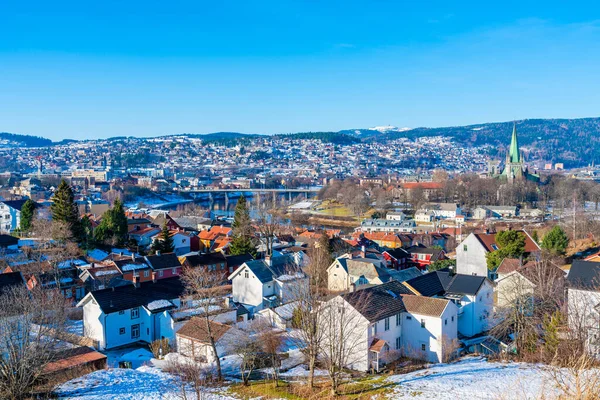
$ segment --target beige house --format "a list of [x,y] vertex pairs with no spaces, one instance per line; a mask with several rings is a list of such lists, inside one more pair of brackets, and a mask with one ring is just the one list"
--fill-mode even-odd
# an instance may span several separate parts
[[214,321],[209,321],[211,331],[216,342],[217,351],[217,355],[215,355],[210,344],[210,336],[208,332],[205,319],[196,317],[186,323],[176,334],[177,349],[179,354],[204,362],[211,363],[215,361],[216,356],[221,357],[227,355],[231,351],[232,347],[243,332],[231,326]]

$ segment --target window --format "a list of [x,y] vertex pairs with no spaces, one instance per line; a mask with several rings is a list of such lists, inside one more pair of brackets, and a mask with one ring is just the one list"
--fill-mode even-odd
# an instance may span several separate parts
[[373,335],[376,335],[377,333],[377,323],[376,321],[373,325]]
[[421,349],[422,351],[426,351],[426,344],[421,344]]
[[395,349],[398,350],[401,348],[401,337],[398,337],[396,338]]
[[400,326],[401,322],[401,314],[397,314],[396,317],[396,326]]
[[389,317],[387,318],[385,318],[384,323],[384,330],[387,331],[390,329],[390,322]]
[[454,322],[454,316],[452,316],[451,319],[452,322]]
[[221,270],[225,269],[225,263],[221,263]]
[[447,317],[444,322],[444,325],[447,325],[448,321]]
[[147,270],[145,271],[144,272],[144,277],[149,277],[149,271]]
[[245,278],[249,278],[249,273],[246,269],[245,272]]
[[161,277],[163,277],[164,272],[162,271],[164,270],[159,270],[158,272],[158,276]]
[[122,327],[120,328],[119,329],[119,334],[121,335],[125,334],[125,329],[126,328]]
[[421,319],[421,327],[424,328],[425,328],[425,320],[423,319]]
[[467,252],[467,245],[465,245],[467,244],[463,245],[463,251]]
[[172,268],[172,275],[177,275],[177,268]]
[[412,320],[412,317],[408,315],[406,317],[407,320]]
[[131,326],[131,338],[134,339],[139,338],[140,334],[140,325],[138,324],[136,324]]
[[139,317],[139,308],[135,308],[131,309],[131,319],[135,319]]

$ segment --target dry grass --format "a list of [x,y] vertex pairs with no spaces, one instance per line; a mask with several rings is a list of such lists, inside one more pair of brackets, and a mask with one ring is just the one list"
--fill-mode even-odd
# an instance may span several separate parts
[[241,384],[234,385],[230,387],[229,391],[243,399],[259,398],[267,400],[283,399],[296,400],[334,399],[346,400],[360,400],[384,398],[391,392],[390,388],[391,384],[387,383],[384,376],[376,376],[357,379],[341,385],[339,390],[340,394],[334,398],[331,394],[331,388],[329,382],[325,381],[318,381],[315,388],[310,389],[305,382],[295,382],[279,381],[279,385],[275,386],[274,382],[268,381],[252,382],[248,387]]

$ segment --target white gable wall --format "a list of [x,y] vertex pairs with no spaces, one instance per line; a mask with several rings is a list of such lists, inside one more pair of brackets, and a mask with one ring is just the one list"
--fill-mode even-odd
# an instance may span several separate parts
[[[232,290],[233,300],[238,303],[240,303],[254,307],[262,307],[263,295],[267,288],[263,288],[263,284],[246,265],[242,270],[237,273],[232,280]],[[245,277],[246,272],[248,272],[248,278]]]
[[486,251],[484,247],[474,234],[470,234],[465,240],[460,243],[456,249],[456,253],[457,273],[471,275],[483,276],[488,277],[488,273],[486,257]]

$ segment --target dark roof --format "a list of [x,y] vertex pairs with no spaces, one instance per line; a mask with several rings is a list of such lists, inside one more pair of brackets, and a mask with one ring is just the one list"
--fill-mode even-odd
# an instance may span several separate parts
[[595,262],[579,260],[574,260],[567,277],[568,287],[600,291],[600,262]]
[[406,287],[399,282],[395,281],[391,281],[386,283],[342,295],[342,298],[355,308],[359,312],[370,322],[377,321],[400,313],[406,311],[401,295],[404,294],[412,294]]
[[242,254],[240,255],[227,255],[226,257],[227,263],[229,267],[233,267],[235,269],[244,263],[250,261],[254,259],[251,254]]
[[96,301],[103,312],[107,314],[142,306],[146,306],[149,303],[156,300],[170,300],[178,298],[185,292],[185,288],[179,277],[160,279],[155,282],[150,281],[141,283],[138,288],[134,284],[89,292]]
[[295,265],[292,258],[287,256],[272,257],[269,266],[264,259],[256,260],[252,260],[244,263],[256,276],[263,284],[271,281],[276,277],[280,276],[288,272],[288,268],[293,268]]
[[10,235],[2,234],[0,234],[0,247],[7,247],[9,246],[18,244],[19,241],[18,238],[14,237]]
[[222,263],[226,261],[226,257],[220,252],[215,252],[213,253],[201,254],[186,256],[185,260],[190,267],[195,267],[202,266],[211,265],[219,263]]
[[0,295],[4,294],[4,292],[9,290],[10,288],[15,287],[22,285],[25,286],[25,282],[21,273],[22,272],[11,272],[7,273],[0,273]]
[[141,224],[149,224],[152,222],[146,218],[131,218],[127,220],[128,225]]
[[25,203],[28,200],[13,200],[9,201],[3,201],[4,204],[12,208],[20,211],[22,207]]
[[427,247],[420,245],[415,245],[417,246],[412,246],[406,249],[407,252],[411,254],[430,254],[431,256],[431,260],[432,262],[438,260],[443,254],[443,250],[438,248],[431,247]]
[[406,283],[413,288],[423,296],[431,297],[436,295],[441,296],[448,294],[458,294],[475,295],[479,290],[482,285],[487,278],[483,277],[463,274],[458,274],[450,275],[448,268],[431,272],[406,281]]
[[405,282],[422,295],[428,297],[438,295],[442,295],[445,291],[450,282],[449,271],[440,270],[438,271],[434,271],[414,278]]
[[387,253],[395,259],[399,260],[411,257],[410,256],[410,254],[405,250],[401,248],[397,248],[393,249],[389,249],[385,250],[385,253]]
[[177,256],[173,253],[166,253],[164,254],[147,256],[145,257],[148,264],[155,270],[181,267],[181,264]]
[[480,288],[483,284],[487,278],[483,276],[478,276],[462,274],[456,274],[452,279],[446,290],[446,293],[472,295],[476,295]]

